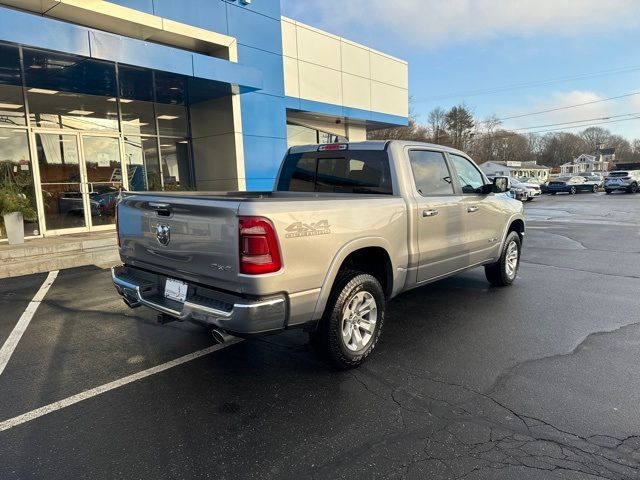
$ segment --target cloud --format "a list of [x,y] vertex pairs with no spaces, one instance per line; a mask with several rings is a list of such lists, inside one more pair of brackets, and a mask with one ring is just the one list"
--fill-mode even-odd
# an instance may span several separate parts
[[[575,36],[595,30],[629,28],[640,24],[640,2],[636,0],[525,0],[406,0],[399,1],[382,0],[284,0],[283,13],[299,20],[313,23],[320,28],[362,41],[379,38],[381,33],[394,35],[395,40],[430,49],[443,45],[456,44],[505,36],[529,36],[542,35]],[[357,35],[350,35],[351,30]]]

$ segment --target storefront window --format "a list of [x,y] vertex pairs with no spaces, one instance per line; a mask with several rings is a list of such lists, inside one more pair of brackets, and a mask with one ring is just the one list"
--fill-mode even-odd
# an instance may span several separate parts
[[[26,198],[34,211],[37,211],[33,177],[33,169],[29,152],[27,131],[19,129],[9,129],[1,128],[0,133],[0,195],[17,192]],[[25,235],[39,235],[40,229],[37,219],[24,220],[25,230]],[[0,238],[6,238],[6,233],[2,227]]]
[[27,97],[29,104],[31,125],[36,127],[67,129],[82,131],[118,131],[118,117],[117,106],[115,102],[109,102],[107,97],[70,93],[32,87],[27,89]]
[[182,137],[186,137],[188,129],[187,124],[187,111],[184,106],[161,104],[156,104],[156,113],[158,121],[158,125],[159,135],[165,136]]
[[154,104],[151,102],[127,99],[120,99],[122,115],[122,125],[123,133],[131,135],[152,135],[156,134],[156,128],[154,110]]
[[22,126],[26,124],[19,56],[19,52],[17,47],[5,45],[0,45],[0,125],[13,126]]
[[160,167],[157,144],[157,139],[154,137],[136,137],[126,136],[124,142],[125,158],[127,163],[127,167],[129,182],[129,189],[133,191],[158,191],[162,190],[162,184],[160,176]]
[[164,190],[188,190],[192,189],[190,175],[190,162],[188,141],[186,139],[164,138],[160,138],[160,146],[164,184]]
[[304,126],[288,123],[287,126],[288,147],[300,145],[315,144],[323,144],[334,143],[348,140],[346,138],[330,133]]

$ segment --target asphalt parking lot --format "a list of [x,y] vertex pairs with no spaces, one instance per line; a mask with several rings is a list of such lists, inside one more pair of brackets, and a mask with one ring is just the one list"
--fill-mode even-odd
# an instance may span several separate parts
[[[114,293],[108,271],[90,268],[60,271],[0,376],[0,479],[166,479],[219,478],[612,479],[640,478],[640,449],[640,195],[548,195],[525,205],[529,228],[518,282],[508,289],[490,289],[480,269],[404,294],[390,305],[382,340],[374,356],[358,371],[333,372],[312,353],[304,334],[294,332],[212,348],[210,338],[200,327],[177,323],[159,326],[150,310],[129,310]],[[0,346],[8,338],[47,274],[0,280]]]

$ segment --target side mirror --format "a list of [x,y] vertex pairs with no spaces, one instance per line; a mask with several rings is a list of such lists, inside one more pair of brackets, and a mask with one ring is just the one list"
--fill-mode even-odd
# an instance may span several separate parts
[[497,176],[499,177],[494,177],[492,184],[486,185],[483,189],[483,193],[489,194],[490,193],[503,193],[509,191],[509,177],[503,177]]

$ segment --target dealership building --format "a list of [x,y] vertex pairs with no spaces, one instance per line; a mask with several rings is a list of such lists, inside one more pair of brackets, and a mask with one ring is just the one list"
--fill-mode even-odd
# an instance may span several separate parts
[[408,124],[408,65],[404,61],[282,16],[278,0],[0,0],[0,195],[13,188],[27,196],[37,213],[37,220],[24,222],[27,236],[46,236],[113,229],[113,206],[119,190],[270,190],[288,145],[364,140],[368,130]]

